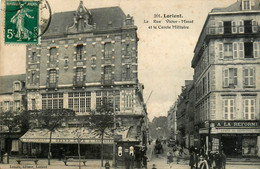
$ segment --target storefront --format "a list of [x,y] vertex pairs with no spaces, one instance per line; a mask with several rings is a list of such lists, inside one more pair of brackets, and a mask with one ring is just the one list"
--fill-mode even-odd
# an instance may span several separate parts
[[212,151],[217,151],[221,150],[229,157],[255,157],[260,156],[260,151],[259,153],[258,147],[260,147],[260,128],[259,121],[213,121],[215,122],[211,122],[210,128],[208,128],[200,129],[200,134],[206,138],[205,143],[209,140],[209,149]]

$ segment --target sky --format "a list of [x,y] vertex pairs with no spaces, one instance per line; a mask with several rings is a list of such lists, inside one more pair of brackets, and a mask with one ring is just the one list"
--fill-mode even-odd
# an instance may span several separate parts
[[[121,7],[125,14],[130,14],[135,19],[135,24],[138,28],[137,32],[139,37],[138,48],[138,77],[140,82],[144,84],[144,99],[147,104],[148,117],[151,121],[154,117],[163,116],[167,116],[167,112],[177,99],[181,91],[181,86],[183,86],[186,80],[192,80],[193,76],[193,70],[191,67],[191,61],[193,57],[193,51],[206,18],[212,8],[221,7],[226,7],[236,2],[238,0],[83,0],[84,6],[88,9],[104,7],[117,6]],[[1,20],[0,49],[0,75],[20,74],[25,72],[26,63],[25,54],[25,45],[5,45],[3,42],[3,20]],[[76,10],[79,4],[80,0],[47,0],[50,4],[53,13],[58,12]],[[189,27],[189,29],[172,29],[172,24],[174,25]],[[174,21],[186,22],[174,24],[166,23],[167,19]],[[183,17],[181,18],[164,18],[164,15],[169,17],[175,15]],[[159,28],[170,26],[171,29],[159,29]],[[163,18],[153,18],[159,14]],[[157,29],[148,29],[154,25]],[[162,23],[154,23],[154,20],[159,21]],[[4,10],[1,10],[1,15],[3,16]],[[149,99],[148,98],[151,92],[152,93]]]

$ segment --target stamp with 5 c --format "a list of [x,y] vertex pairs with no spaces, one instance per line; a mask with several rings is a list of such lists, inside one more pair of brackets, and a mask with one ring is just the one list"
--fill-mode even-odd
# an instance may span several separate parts
[[25,1],[27,0],[21,1],[16,1],[14,0],[10,1],[6,1],[5,22],[5,43],[16,43],[20,44],[25,43],[37,44],[38,42],[39,12],[39,1],[32,0],[30,1]]

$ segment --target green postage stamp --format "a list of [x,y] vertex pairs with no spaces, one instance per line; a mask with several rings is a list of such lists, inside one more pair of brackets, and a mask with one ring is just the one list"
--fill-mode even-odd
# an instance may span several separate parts
[[20,44],[25,43],[29,43],[31,44],[38,43],[38,31],[39,19],[39,1],[33,1],[35,0],[27,1],[10,1],[6,0],[5,21],[5,43],[16,43]]

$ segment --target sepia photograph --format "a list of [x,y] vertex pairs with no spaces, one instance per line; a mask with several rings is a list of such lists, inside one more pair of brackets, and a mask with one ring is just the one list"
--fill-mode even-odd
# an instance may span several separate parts
[[260,0],[76,0],[0,0],[0,169],[160,169],[260,169],[260,18]]

